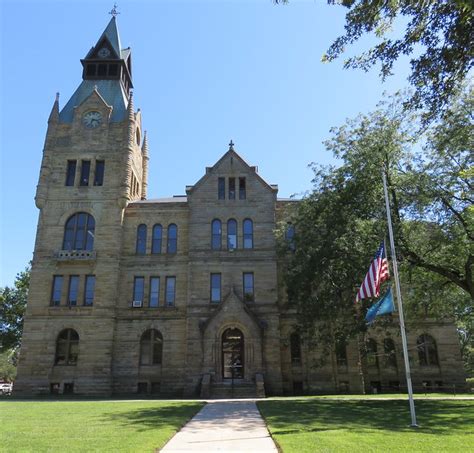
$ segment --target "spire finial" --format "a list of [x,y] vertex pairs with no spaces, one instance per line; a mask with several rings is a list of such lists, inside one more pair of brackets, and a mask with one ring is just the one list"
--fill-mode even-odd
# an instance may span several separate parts
[[231,140],[229,144],[229,151],[234,150],[234,144],[232,140]]
[[55,98],[56,102],[59,102],[60,93],[58,92],[56,92],[56,100]]
[[109,12],[110,16],[111,14],[114,18],[119,14],[121,13],[117,11],[117,9],[118,6],[115,2],[111,11]]

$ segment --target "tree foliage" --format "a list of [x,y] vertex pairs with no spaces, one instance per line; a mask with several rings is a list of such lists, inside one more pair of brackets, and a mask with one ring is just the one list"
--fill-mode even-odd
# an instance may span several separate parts
[[[328,330],[349,334],[364,331],[363,317],[370,302],[364,303],[361,309],[354,304],[355,296],[379,243],[386,235],[387,229],[381,172],[387,175],[398,257],[408,312],[412,319],[420,319],[426,316],[452,317],[468,326],[473,314],[474,291],[472,269],[474,252],[472,195],[472,166],[474,162],[472,151],[472,91],[451,102],[446,120],[428,130],[423,137],[419,136],[417,118],[402,108],[405,96],[399,96],[381,103],[375,111],[348,121],[340,127],[333,128],[325,146],[340,162],[340,166],[324,167],[314,165],[314,189],[300,204],[294,219],[296,226],[296,251],[285,255],[287,264],[286,277],[289,300],[298,305],[303,328],[317,330],[321,337],[327,337]],[[331,324],[314,322],[318,320],[331,320]]]
[[0,289],[0,352],[18,348],[20,344],[23,324],[23,317],[25,312],[28,294],[30,277],[30,267],[28,266],[24,271],[17,274],[13,288],[7,286]]
[[[366,71],[376,65],[380,65],[380,75],[383,80],[392,73],[394,63],[403,55],[411,55],[411,71],[409,81],[414,89],[414,93],[405,105],[418,109],[425,108],[424,120],[435,118],[445,111],[451,100],[461,88],[464,81],[472,69],[474,52],[474,2],[467,0],[331,0],[327,3],[342,5],[349,9],[346,15],[345,34],[336,39],[323,57],[323,61],[332,61],[344,54],[348,45],[355,43],[365,34],[372,33],[379,39],[379,43],[360,55],[348,58],[344,63],[344,68],[358,68]],[[394,38],[391,33],[395,21],[401,18],[406,22],[403,36]],[[288,3],[288,0],[279,0],[275,3]]]

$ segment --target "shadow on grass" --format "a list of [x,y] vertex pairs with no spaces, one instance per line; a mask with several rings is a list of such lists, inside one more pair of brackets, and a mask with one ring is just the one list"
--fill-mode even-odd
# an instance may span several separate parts
[[[410,425],[410,416],[408,402],[404,401],[344,401],[304,400],[280,401],[263,401],[258,403],[259,408],[273,434],[279,435],[334,430],[354,431],[361,432],[376,429],[398,432],[408,431],[414,432]],[[424,401],[415,402],[420,431],[426,434],[441,435],[455,435],[470,434],[474,425],[474,403],[463,401]]]
[[185,403],[180,403],[164,405],[158,402],[156,407],[151,407],[128,410],[110,413],[102,417],[102,421],[110,421],[128,427],[132,426],[139,431],[143,431],[152,429],[171,428],[177,429],[181,427],[197,413],[202,408],[203,404],[196,402],[189,402]]

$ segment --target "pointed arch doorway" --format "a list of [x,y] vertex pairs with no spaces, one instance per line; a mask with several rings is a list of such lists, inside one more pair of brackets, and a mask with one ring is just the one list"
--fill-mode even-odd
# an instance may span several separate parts
[[244,379],[244,336],[240,329],[234,328],[227,328],[222,335],[222,375],[223,379]]

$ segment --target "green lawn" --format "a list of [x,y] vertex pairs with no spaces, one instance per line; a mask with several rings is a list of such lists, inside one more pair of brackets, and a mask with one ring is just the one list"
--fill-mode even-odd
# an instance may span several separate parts
[[330,399],[313,397],[299,399],[259,401],[258,406],[274,439],[279,445],[283,453],[326,452],[445,452],[461,452],[474,451],[474,400],[415,400],[419,427],[415,429],[409,427],[410,417],[407,401],[395,400],[366,400]]
[[0,401],[0,452],[59,452],[63,453],[82,452],[153,452],[164,445],[204,404],[188,401],[176,402],[154,401],[58,401]]

